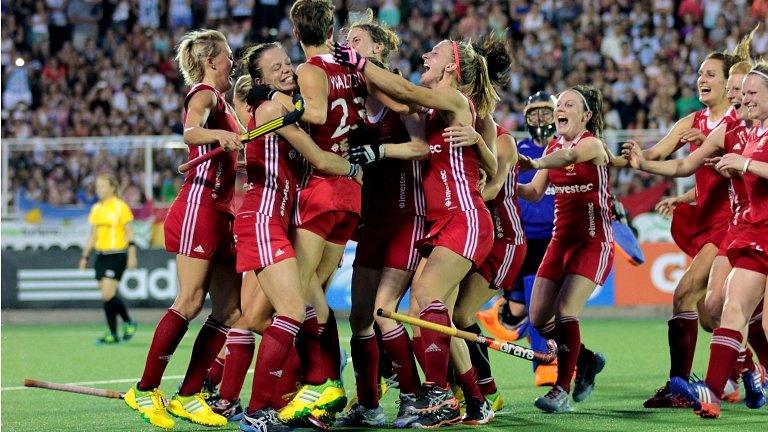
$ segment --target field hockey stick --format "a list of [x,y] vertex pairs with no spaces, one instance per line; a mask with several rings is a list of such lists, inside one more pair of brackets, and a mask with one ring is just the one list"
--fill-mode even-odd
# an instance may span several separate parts
[[[282,116],[267,122],[253,129],[248,131],[240,136],[241,143],[245,143],[251,141],[259,137],[275,131],[285,126],[295,123],[300,120],[305,108],[303,99],[300,94],[293,95],[294,110]],[[224,152],[223,147],[218,147],[211,151],[182,164],[178,168],[178,172],[183,174],[208,160],[213,158]]]
[[548,353],[539,352],[529,348],[506,342],[500,342],[492,338],[446,326],[395,312],[378,309],[377,315],[392,319],[396,321],[410,324],[422,328],[430,330],[450,336],[459,338],[480,344],[485,344],[488,348],[502,352],[520,358],[531,361],[535,361],[541,364],[549,364],[555,361],[558,349],[555,340],[547,340]]
[[95,388],[69,384],[65,384],[29,379],[24,379],[24,387],[31,387],[47,389],[73,393],[116,399],[123,399],[124,393],[118,391]]

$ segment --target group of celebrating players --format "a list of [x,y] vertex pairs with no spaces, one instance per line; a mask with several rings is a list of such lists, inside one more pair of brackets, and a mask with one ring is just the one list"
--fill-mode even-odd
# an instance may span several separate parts
[[[395,33],[369,18],[349,25],[345,45],[333,44],[333,6],[329,0],[297,0],[289,14],[307,60],[295,70],[280,44],[260,44],[245,51],[231,106],[223,95],[232,88],[234,61],[225,36],[214,30],[188,32],[177,47],[177,61],[190,90],[185,99],[184,139],[193,158],[222,147],[225,152],[192,168],[165,221],[166,250],[176,253],[180,293],[156,327],[141,380],[125,394],[125,403],[156,427],[173,428],[173,415],[205,426],[220,426],[237,419],[243,431],[281,431],[296,425],[382,426],[386,420],[379,402],[381,377],[393,374],[401,395],[394,426],[434,428],[459,423],[486,424],[503,405],[484,349],[426,328],[412,328],[412,338],[399,322],[374,316],[376,308],[395,310],[410,286],[410,313],[430,322],[480,333],[474,314],[500,289],[511,292],[526,255],[526,240],[517,199],[536,201],[549,191],[554,193],[554,227],[540,263],[527,309],[530,322],[542,337],[558,342],[557,373],[550,390],[533,403],[544,412],[563,413],[589,396],[606,358],[582,345],[578,315],[596,286],[604,283],[615,259],[608,166],[628,166],[664,175],[696,175],[696,192],[661,204],[674,211],[673,232],[680,246],[695,259],[675,292],[674,315],[670,321],[671,380],[646,403],[647,407],[693,406],[704,417],[717,416],[729,376],[744,378],[747,405],[756,409],[766,403],[763,388],[768,351],[765,335],[768,318],[760,319],[768,269],[768,207],[759,204],[767,193],[768,63],[751,64],[743,48],[735,54],[714,53],[701,65],[698,87],[705,109],[681,120],[662,141],[645,151],[631,141],[616,158],[602,140],[602,96],[596,88],[583,84],[562,91],[557,99],[540,92],[529,100],[537,125],[550,125],[543,158],[522,157],[511,134],[494,123],[492,113],[511,61],[504,41],[489,36],[477,44],[444,39],[425,54],[420,86],[387,69],[388,57],[400,44]],[[356,402],[343,412],[348,400],[340,379],[341,358],[336,320],[323,291],[339,263],[349,239],[358,240],[352,281],[351,352],[357,387]],[[166,366],[209,292],[213,309],[195,341],[187,373],[176,394],[167,402],[159,387]],[[688,382],[699,319],[714,332],[706,381]],[[305,105],[300,124],[292,124],[243,144],[239,134],[292,111],[299,91]],[[244,203],[233,216],[232,202],[239,151],[244,150],[247,179]],[[243,409],[238,398],[255,352],[254,332],[261,334],[249,404]],[[659,161],[687,142],[693,152],[684,160]],[[217,398],[206,400],[205,380],[221,382]],[[518,183],[518,171],[538,170],[529,183]],[[450,384],[463,392],[464,414]],[[746,340],[760,359],[755,363]],[[226,359],[216,358],[225,346]]]

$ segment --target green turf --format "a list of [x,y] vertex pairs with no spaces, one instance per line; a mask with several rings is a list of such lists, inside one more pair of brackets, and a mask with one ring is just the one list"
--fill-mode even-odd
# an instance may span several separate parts
[[[490,426],[475,428],[454,427],[450,430],[495,430],[544,431],[557,430],[580,431],[610,430],[621,431],[687,431],[714,430],[749,431],[768,430],[768,409],[748,410],[742,404],[725,406],[721,420],[701,420],[686,409],[670,410],[644,410],[641,404],[665,379],[668,368],[668,356],[666,346],[666,322],[658,320],[587,320],[581,324],[586,345],[607,354],[606,370],[598,376],[596,391],[588,401],[576,405],[573,414],[549,415],[540,412],[531,405],[534,398],[545,393],[545,389],[534,387],[529,363],[493,351],[491,358],[498,384],[503,392],[507,407]],[[135,339],[119,346],[97,347],[92,343],[103,329],[97,325],[2,326],[2,428],[8,431],[145,431],[156,430],[143,422],[137,414],[124,406],[122,401],[36,389],[7,389],[20,386],[25,377],[60,382],[102,381],[136,378],[141,372],[154,323],[143,323]],[[165,375],[181,375],[185,371],[194,335],[200,327],[193,325],[170,364]],[[701,373],[705,370],[709,335],[701,332],[694,370]],[[396,412],[395,394],[390,392],[383,401],[390,420]],[[211,430],[179,420],[175,431]],[[173,393],[180,379],[166,379],[162,386],[166,393]],[[125,390],[131,385],[124,382],[92,386]],[[350,366],[344,373],[349,392],[354,386]],[[345,322],[340,330],[348,350],[349,327]],[[247,401],[251,383],[249,374],[242,396]],[[237,430],[236,424],[231,424],[223,430]]]

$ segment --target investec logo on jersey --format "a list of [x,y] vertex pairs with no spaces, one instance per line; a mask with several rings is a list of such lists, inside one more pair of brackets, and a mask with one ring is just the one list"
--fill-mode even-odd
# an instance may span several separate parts
[[554,186],[554,194],[568,194],[585,193],[594,190],[594,183],[588,183],[586,184],[581,184],[565,186]]
[[441,170],[440,173],[441,181],[442,181],[444,185],[445,193],[444,202],[446,207],[451,207],[452,205],[452,193],[449,186],[447,178],[447,174],[445,170]]
[[442,145],[441,144],[437,144],[435,145],[429,145],[430,153],[441,153],[442,149]]

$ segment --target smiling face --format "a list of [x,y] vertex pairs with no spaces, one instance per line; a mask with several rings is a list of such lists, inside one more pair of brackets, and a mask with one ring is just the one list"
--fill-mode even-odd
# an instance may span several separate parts
[[381,53],[383,48],[383,44],[374,42],[371,37],[369,32],[360,27],[354,27],[349,30],[347,37],[349,45],[363,56],[368,57],[374,56],[380,60]]
[[725,99],[725,92],[726,78],[723,72],[723,64],[721,60],[713,59],[706,59],[699,68],[699,76],[697,80],[697,86],[700,102],[710,108]]
[[750,120],[762,122],[768,119],[768,89],[765,78],[757,74],[752,73],[746,75],[742,86],[743,98],[742,103],[746,106],[747,112],[747,116]]
[[444,72],[452,73],[457,68],[454,60],[452,44],[449,40],[444,40],[439,43],[429,52],[422,55],[425,71],[421,76],[421,84],[432,89],[443,77]]
[[211,58],[209,58],[206,64],[206,73],[211,75],[217,89],[221,91],[227,91],[231,88],[233,81],[234,65],[234,61],[230,47],[225,43],[220,43],[217,55]]
[[555,111],[556,126],[558,135],[562,136],[567,140],[573,139],[586,128],[587,123],[593,114],[586,110],[581,96],[575,90],[567,90],[560,94]]
[[258,66],[261,71],[263,79],[256,80],[271,86],[277,90],[285,93],[289,93],[296,89],[297,85],[294,79],[294,73],[291,60],[283,49],[278,47],[267,49],[258,60]]
[[729,102],[736,110],[737,115],[739,119],[746,119],[747,113],[746,108],[742,103],[742,85],[745,75],[743,74],[732,74],[728,79],[726,87],[726,96]]

